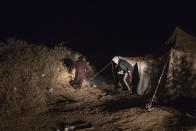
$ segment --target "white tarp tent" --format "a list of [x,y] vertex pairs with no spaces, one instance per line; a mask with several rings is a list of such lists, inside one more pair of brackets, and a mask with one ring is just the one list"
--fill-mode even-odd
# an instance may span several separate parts
[[180,97],[189,97],[196,98],[196,37],[184,32],[178,27],[176,27],[175,31],[165,44],[165,45],[170,47],[166,52],[162,54],[162,56],[157,57],[153,56],[135,57],[120,57],[123,59],[127,60],[130,64],[134,66],[133,82],[133,86],[138,94],[141,95],[147,96],[153,93],[158,83],[158,80],[163,70],[163,67],[166,63],[166,69],[164,72],[163,78],[161,79],[160,86],[158,92],[158,98],[173,99]]

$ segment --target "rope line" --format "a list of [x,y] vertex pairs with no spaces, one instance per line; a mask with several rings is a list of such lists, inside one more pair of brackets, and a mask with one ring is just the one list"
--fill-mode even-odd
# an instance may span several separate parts
[[[159,78],[158,83],[152,98],[151,102],[146,105],[146,107],[148,110],[149,112],[152,106],[153,101],[155,97],[160,84],[161,80],[166,68],[167,62],[166,62],[164,66],[163,70],[160,77]],[[168,62],[170,56],[170,52],[167,59]]]
[[87,81],[89,81],[93,80],[93,79],[106,69],[112,62],[110,62],[105,66],[98,72]]
[[114,64],[112,62],[112,70],[114,82],[116,79],[115,80],[114,68]]

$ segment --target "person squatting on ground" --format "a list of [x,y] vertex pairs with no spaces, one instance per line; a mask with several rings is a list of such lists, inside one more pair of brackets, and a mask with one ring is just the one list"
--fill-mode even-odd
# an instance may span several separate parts
[[84,57],[80,56],[78,60],[74,62],[74,67],[76,70],[74,79],[73,83],[73,87],[75,88],[79,88],[80,89],[82,85],[83,80],[85,76],[85,74],[88,68],[88,66],[84,59]]
[[115,91],[119,90],[119,83],[121,84],[123,88],[122,91],[125,91],[126,89],[127,88],[129,92],[130,92],[132,93],[132,89],[131,85],[132,79],[132,73],[133,69],[132,65],[131,65],[126,61],[122,59],[121,59],[117,56],[115,56],[112,60],[112,61],[115,65],[115,68],[113,68],[114,76],[115,74],[114,79],[114,83],[115,87],[114,89]]

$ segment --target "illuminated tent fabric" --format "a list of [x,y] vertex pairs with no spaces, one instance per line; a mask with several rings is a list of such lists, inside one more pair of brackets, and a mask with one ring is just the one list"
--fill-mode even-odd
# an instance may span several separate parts
[[152,94],[157,86],[158,80],[163,70],[164,65],[166,65],[166,70],[165,68],[164,74],[161,80],[159,89],[157,97],[163,99],[175,99],[179,97],[189,97],[196,98],[196,37],[193,36],[183,31],[177,26],[174,32],[165,44],[171,46],[168,50],[159,57],[148,56],[140,57],[121,57],[121,59],[127,60],[130,64],[134,66],[133,83],[133,87],[139,95],[147,96]]

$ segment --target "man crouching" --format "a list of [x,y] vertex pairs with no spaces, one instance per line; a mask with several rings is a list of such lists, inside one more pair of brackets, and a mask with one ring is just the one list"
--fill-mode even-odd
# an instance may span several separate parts
[[117,56],[115,56],[112,60],[112,61],[115,65],[115,69],[114,67],[113,70],[115,76],[114,83],[115,87],[114,89],[116,92],[119,88],[119,83],[121,84],[123,88],[122,91],[126,91],[127,90],[131,93],[132,93],[132,89],[131,85],[132,79],[132,74],[133,68],[131,64],[130,64],[126,61],[122,59],[121,59]]

